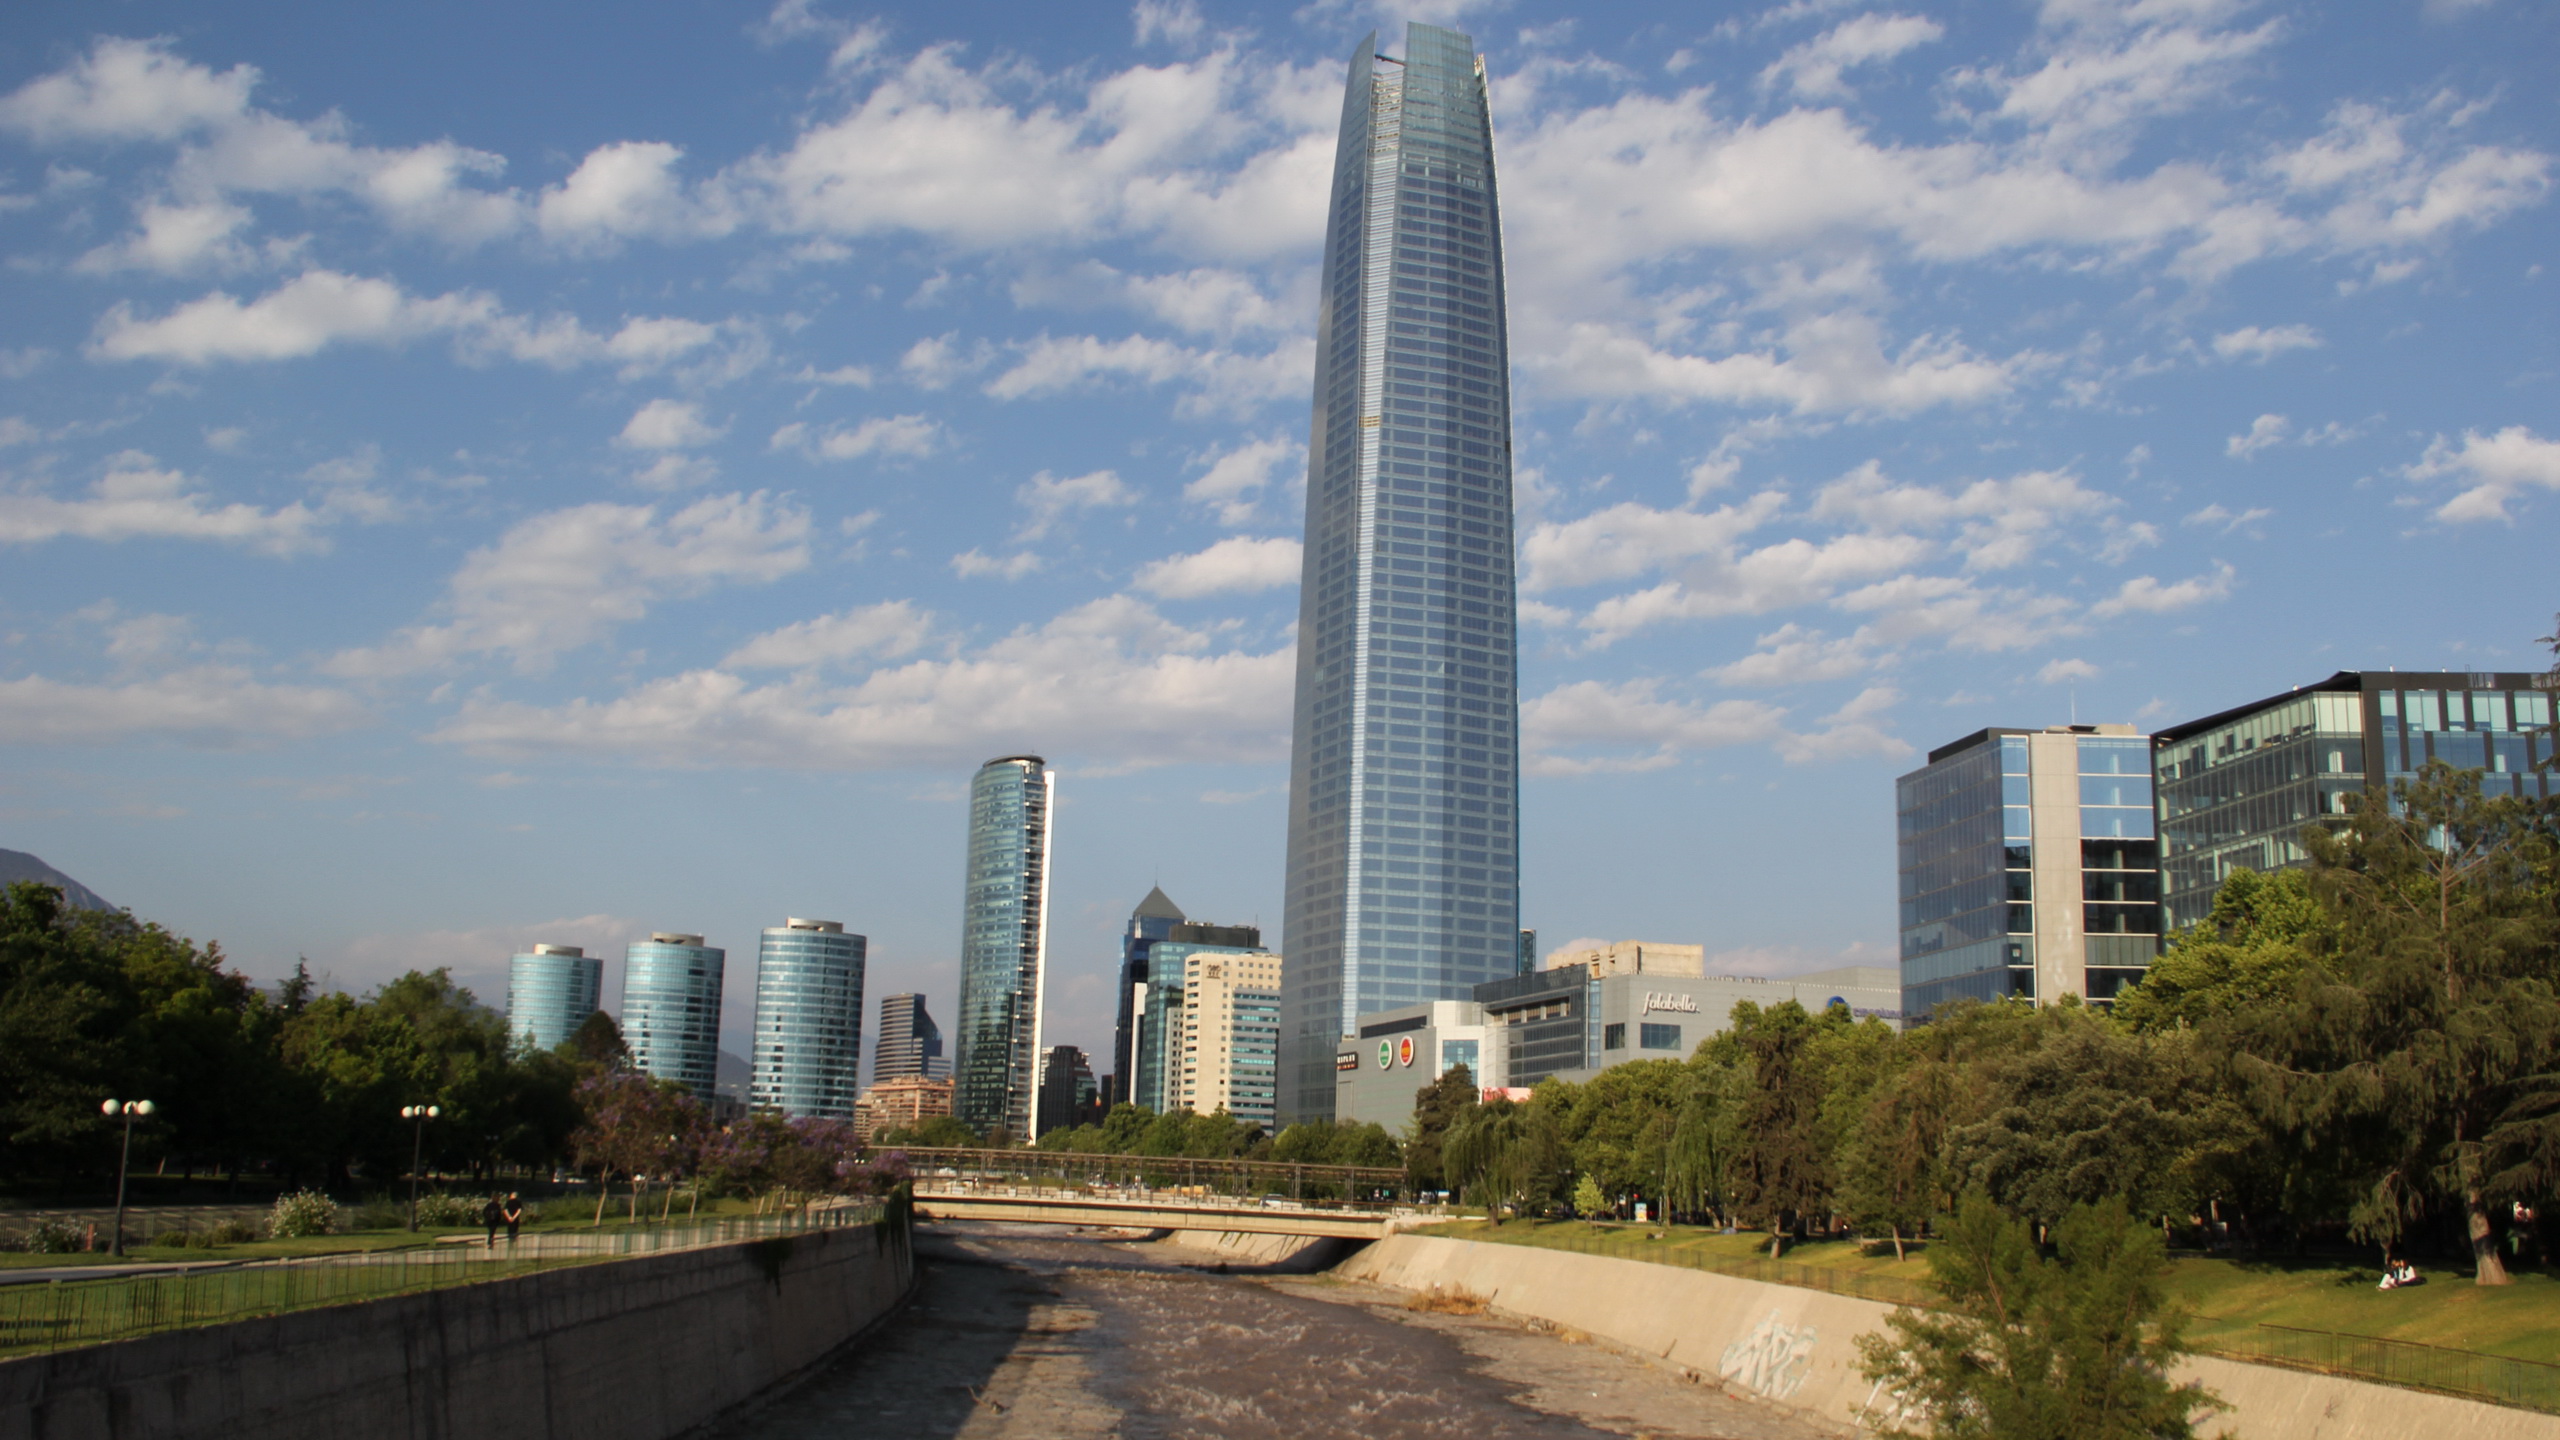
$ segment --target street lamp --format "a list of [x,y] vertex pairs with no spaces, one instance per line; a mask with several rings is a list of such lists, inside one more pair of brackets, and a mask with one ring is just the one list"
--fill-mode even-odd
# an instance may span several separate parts
[[121,1116],[123,1120],[122,1146],[119,1166],[113,1236],[111,1244],[111,1253],[119,1257],[123,1255],[123,1223],[126,1201],[126,1179],[129,1168],[132,1125],[136,1117],[150,1115],[154,1110],[153,1102],[146,1100],[120,1102],[109,1098],[101,1106],[102,1113],[110,1118]]
[[408,1228],[413,1233],[418,1230],[418,1191],[423,1139],[423,1126],[426,1120],[440,1116],[440,1108],[433,1105],[421,1106],[404,1106],[399,1112],[402,1118],[413,1121],[413,1157]]

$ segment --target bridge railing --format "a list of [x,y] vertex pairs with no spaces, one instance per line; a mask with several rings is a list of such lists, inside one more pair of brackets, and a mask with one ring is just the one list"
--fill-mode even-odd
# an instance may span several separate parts
[[916,1147],[903,1149],[919,1189],[945,1188],[957,1182],[998,1183],[1079,1193],[1128,1189],[1245,1201],[1272,1196],[1307,1205],[1370,1207],[1395,1204],[1411,1195],[1408,1179],[1402,1168],[1324,1165],[1287,1162],[1044,1151]]
[[532,1231],[515,1247],[487,1248],[477,1241],[238,1263],[173,1272],[0,1284],[0,1356],[25,1355],[130,1339],[145,1335],[505,1279],[569,1266],[873,1223],[885,1212],[879,1202],[856,1202],[762,1216],[740,1216],[602,1232]]

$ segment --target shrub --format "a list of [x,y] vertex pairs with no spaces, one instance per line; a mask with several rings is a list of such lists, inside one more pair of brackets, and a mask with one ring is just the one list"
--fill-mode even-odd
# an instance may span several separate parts
[[488,1198],[440,1192],[421,1196],[418,1203],[418,1221],[421,1226],[476,1226],[482,1223],[481,1215]]
[[14,1238],[15,1247],[29,1253],[56,1254],[77,1252],[82,1246],[84,1235],[80,1227],[66,1221],[43,1219]]
[[269,1219],[269,1234],[278,1239],[332,1234],[338,1230],[340,1219],[339,1206],[322,1192],[306,1190],[280,1197],[276,1202]]
[[404,1229],[408,1221],[408,1211],[405,1203],[385,1195],[369,1196],[356,1206],[348,1228],[359,1231]]

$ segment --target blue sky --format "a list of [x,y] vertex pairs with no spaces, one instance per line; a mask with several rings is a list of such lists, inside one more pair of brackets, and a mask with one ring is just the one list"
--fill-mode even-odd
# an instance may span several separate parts
[[1596,5],[935,7],[106,5],[23,0],[0,29],[0,838],[273,977],[301,955],[349,988],[441,963],[495,1000],[513,947],[698,929],[731,949],[730,1031],[744,1027],[757,927],[817,914],[871,935],[873,992],[920,988],[951,1013],[966,775],[987,756],[1034,750],[1061,769],[1051,1032],[1102,1049],[1116,927],[1153,882],[1205,919],[1276,920],[1316,250],[1345,56],[1368,27],[1431,18],[1475,33],[1492,71],[1512,297],[1524,611],[1524,919],[1545,935],[1701,942],[1725,969],[1766,973],[1892,955],[1891,776],[1980,725],[2188,718],[2345,668],[2540,668],[2560,479],[2553,199],[2560,11],[2524,0],[1971,0],[1958,4]]

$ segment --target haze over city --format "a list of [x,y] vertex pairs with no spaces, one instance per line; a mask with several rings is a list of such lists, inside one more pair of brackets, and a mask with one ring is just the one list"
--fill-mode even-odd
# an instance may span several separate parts
[[[1119,926],[1154,884],[1198,919],[1278,927],[1317,266],[1346,55],[1386,15],[1346,5],[697,9],[456,6],[355,16],[293,6],[31,5],[0,23],[0,213],[15,304],[0,353],[0,838],[270,979],[296,961],[352,990],[438,964],[495,1003],[510,952],[542,940],[609,955],[659,929],[729,946],[729,1029],[747,1024],[756,932],[810,914],[869,935],[869,993],[955,991],[967,779],[985,758],[1031,751],[1058,769],[1048,1034],[1106,1050]],[[2550,207],[2560,17],[2520,0],[2317,6],[2067,0],[1911,13],[1800,1],[1728,14],[1661,5],[1421,7],[1472,30],[1489,66],[1503,167],[1521,592],[1521,922],[1545,935],[1703,944],[1709,969],[1778,974],[1893,956],[1892,776],[1983,725],[2172,723],[2353,668],[2541,669],[2560,458]]]

